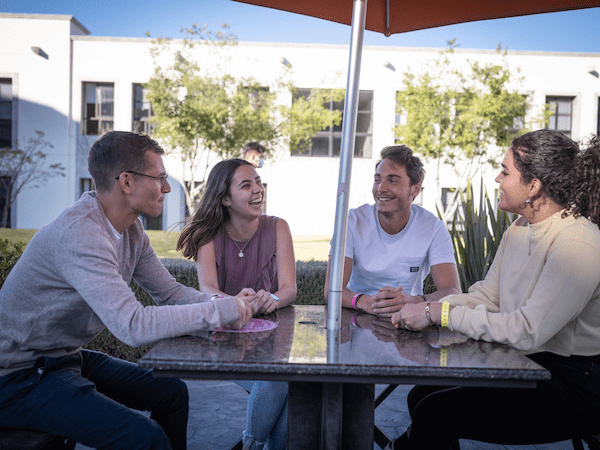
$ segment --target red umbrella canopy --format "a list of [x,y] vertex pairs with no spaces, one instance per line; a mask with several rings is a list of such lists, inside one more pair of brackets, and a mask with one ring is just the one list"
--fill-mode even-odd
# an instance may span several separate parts
[[[600,0],[502,0],[498,1],[460,0],[369,0],[367,4],[366,29],[372,31],[383,33],[387,36],[393,34],[473,21],[587,8],[600,6]],[[351,24],[353,0],[234,0],[241,2],[307,15],[345,24]]]

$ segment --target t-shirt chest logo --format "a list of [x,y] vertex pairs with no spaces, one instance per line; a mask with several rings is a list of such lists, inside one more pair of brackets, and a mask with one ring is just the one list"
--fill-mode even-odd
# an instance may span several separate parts
[[419,271],[419,267],[418,266],[414,267],[416,266],[411,266],[410,268],[410,272],[413,273],[417,272]]

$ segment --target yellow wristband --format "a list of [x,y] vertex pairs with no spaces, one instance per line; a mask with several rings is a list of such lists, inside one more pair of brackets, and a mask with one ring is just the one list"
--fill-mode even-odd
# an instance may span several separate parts
[[441,318],[441,326],[447,328],[448,328],[449,324],[449,309],[450,305],[449,302],[445,301],[442,303]]
[[446,347],[442,347],[440,350],[440,367],[447,367],[448,359],[448,350]]

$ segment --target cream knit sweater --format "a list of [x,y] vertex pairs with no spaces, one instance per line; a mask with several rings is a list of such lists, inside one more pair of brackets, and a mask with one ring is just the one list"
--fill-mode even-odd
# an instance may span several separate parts
[[600,355],[600,229],[586,218],[568,216],[563,219],[559,213],[539,223],[531,224],[522,216],[506,231],[489,272],[484,280],[474,284],[466,294],[448,296],[443,299],[458,306],[451,311],[449,324],[450,328],[461,332],[474,339],[504,343],[528,353],[547,351],[565,356],[576,355]]

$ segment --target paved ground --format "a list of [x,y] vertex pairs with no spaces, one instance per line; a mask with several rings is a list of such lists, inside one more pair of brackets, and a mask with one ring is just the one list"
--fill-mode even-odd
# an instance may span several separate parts
[[[243,389],[230,381],[195,381],[187,380],[190,396],[190,413],[188,431],[188,450],[228,450],[239,441],[245,422],[245,414],[248,395]],[[377,409],[375,413],[375,420],[378,426],[390,437],[395,437],[403,433],[410,422],[406,405],[406,396],[411,386],[399,386]],[[573,450],[570,441],[550,444],[531,446],[509,446],[486,444],[473,441],[461,441],[461,450]],[[89,448],[78,444],[75,450],[85,450]],[[375,392],[377,393],[384,387],[378,385]],[[373,450],[380,450],[379,446],[375,445]]]

